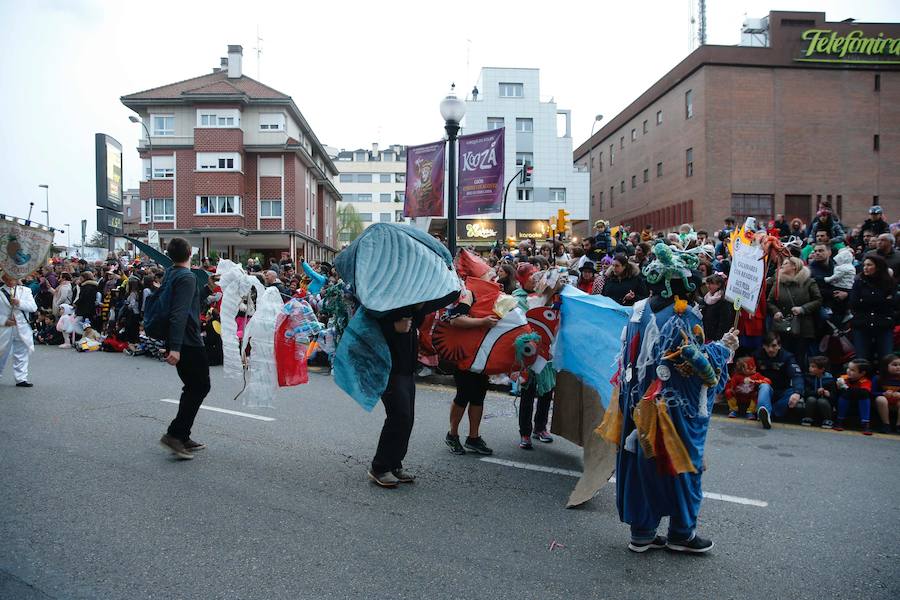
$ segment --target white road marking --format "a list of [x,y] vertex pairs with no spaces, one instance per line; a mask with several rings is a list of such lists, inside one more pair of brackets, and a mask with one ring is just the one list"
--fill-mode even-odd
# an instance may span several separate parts
[[[238,416],[244,417],[267,422],[270,422],[276,420],[274,418],[226,409],[204,405],[199,406],[202,409]],[[175,404],[179,404],[179,400],[169,399],[160,399],[160,401]]]
[[[562,475],[579,478],[583,475],[581,472],[526,463],[491,457],[483,457],[479,460],[490,463],[516,468]],[[704,498],[751,506],[764,507],[768,507],[768,502],[760,500],[704,491],[703,494]],[[609,480],[610,483],[615,483],[616,479],[613,475]]]

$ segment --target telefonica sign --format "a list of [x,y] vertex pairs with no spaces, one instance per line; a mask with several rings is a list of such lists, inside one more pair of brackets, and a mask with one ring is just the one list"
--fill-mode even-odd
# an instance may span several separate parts
[[802,33],[801,38],[809,43],[800,57],[793,60],[806,62],[857,64],[900,64],[900,38],[885,37],[884,32],[869,36],[861,30],[854,30],[844,35],[829,29],[809,29]]

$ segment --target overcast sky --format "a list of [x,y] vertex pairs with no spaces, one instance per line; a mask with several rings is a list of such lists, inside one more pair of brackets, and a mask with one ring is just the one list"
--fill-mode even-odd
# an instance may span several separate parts
[[[94,132],[106,132],[125,147],[124,176],[126,187],[136,187],[140,166],[136,150],[140,126],[131,124],[120,96],[211,72],[230,43],[244,46],[244,73],[292,96],[322,142],[340,148],[369,147],[372,142],[414,144],[437,140],[443,133],[438,105],[453,80],[463,92],[471,90],[481,66],[540,67],[542,96],[572,110],[574,147],[588,138],[595,113],[609,120],[689,53],[691,8],[697,0],[492,2],[460,0],[440,3],[386,1],[274,2],[190,1],[0,0],[2,93],[0,99],[1,181],[0,212],[26,217],[29,202],[36,202],[33,217],[44,223],[44,182],[50,186],[50,221],[55,228],[71,222],[74,241],[80,234],[79,220],[88,218],[88,235],[95,230]],[[708,0],[708,43],[731,45],[738,43],[743,17],[764,17],[770,9],[826,11],[828,20],[900,22],[900,1]],[[263,42],[258,68],[255,49],[258,25]]]

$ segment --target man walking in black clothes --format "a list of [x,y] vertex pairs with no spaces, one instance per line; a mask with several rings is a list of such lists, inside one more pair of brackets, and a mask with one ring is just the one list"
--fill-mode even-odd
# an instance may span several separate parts
[[191,428],[197,413],[210,388],[209,366],[199,323],[200,301],[196,280],[190,269],[191,245],[184,238],[174,238],[167,244],[167,253],[174,263],[164,277],[170,278],[171,294],[166,362],[176,367],[178,375],[183,384],[177,415],[160,441],[161,445],[181,459],[192,459],[194,451],[202,449],[206,446],[190,439]]
[[391,370],[387,387],[382,396],[386,417],[380,437],[376,453],[368,473],[369,478],[375,483],[383,487],[393,488],[402,483],[414,483],[415,477],[403,470],[402,461],[406,455],[414,421],[415,387],[414,372],[417,366],[418,342],[418,328],[425,316],[415,311],[420,307],[412,306],[395,311],[390,316],[377,320],[390,350],[391,360]]

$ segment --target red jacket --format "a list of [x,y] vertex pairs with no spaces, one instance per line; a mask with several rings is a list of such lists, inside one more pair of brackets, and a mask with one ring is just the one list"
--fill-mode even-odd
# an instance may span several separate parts
[[771,380],[759,373],[755,373],[748,376],[736,372],[729,380],[725,387],[724,394],[726,398],[736,398],[739,404],[746,404],[757,399],[760,386],[765,383],[771,385]]

